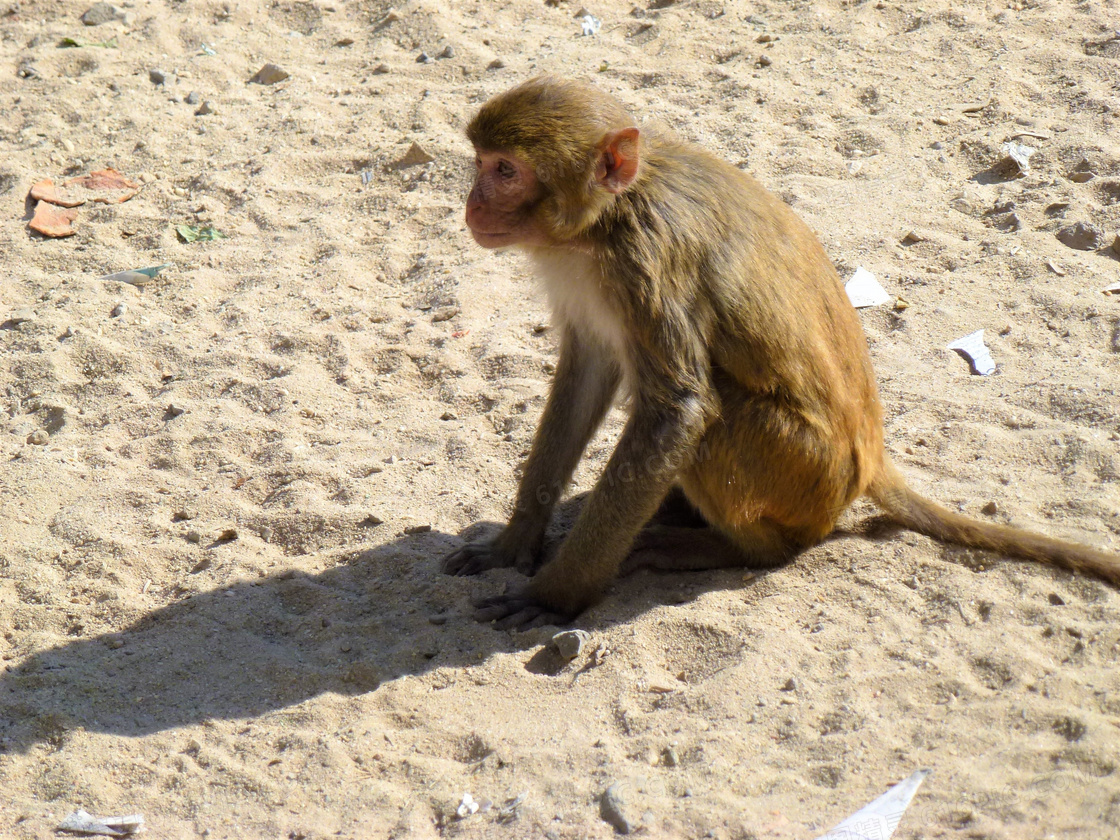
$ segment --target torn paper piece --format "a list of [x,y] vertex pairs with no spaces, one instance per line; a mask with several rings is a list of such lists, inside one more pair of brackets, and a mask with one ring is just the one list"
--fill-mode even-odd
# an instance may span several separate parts
[[1009,142],[1004,144],[1003,151],[1014,163],[1022,175],[1026,175],[1030,174],[1029,158],[1035,153],[1035,149],[1026,145],[1014,142]]
[[917,790],[930,771],[921,769],[893,787],[886,793],[816,840],[889,840],[896,829],[905,811],[911,802]]
[[580,18],[581,29],[583,37],[597,35],[601,28],[601,21],[589,13],[587,13]]
[[959,339],[948,345],[946,349],[954,350],[970,362],[973,373],[984,376],[992,374],[995,370],[996,366],[989,350],[984,343],[984,330],[982,329]]
[[889,301],[890,297],[881,286],[872,273],[862,267],[858,267],[852,277],[845,285],[845,289],[853,306],[857,308],[862,308],[880,305]]
[[142,815],[137,814],[125,816],[109,817],[96,817],[80,809],[64,819],[58,826],[56,830],[85,835],[99,835],[115,837],[125,837],[144,830],[144,819]]

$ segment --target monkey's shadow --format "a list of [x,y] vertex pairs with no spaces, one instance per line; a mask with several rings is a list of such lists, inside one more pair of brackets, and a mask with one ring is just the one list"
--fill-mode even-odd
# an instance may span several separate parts
[[[350,556],[347,562],[314,575],[291,571],[200,592],[146,614],[121,631],[65,643],[8,665],[0,677],[0,751],[23,752],[43,741],[62,744],[67,732],[77,728],[125,736],[140,736],[213,719],[253,718],[329,692],[352,696],[375,690],[381,683],[406,675],[420,675],[438,667],[476,666],[480,646],[488,653],[524,650],[540,646],[546,633],[504,633],[473,622],[470,599],[501,590],[501,579],[517,580],[513,572],[492,572],[477,579],[447,578],[438,587],[430,584],[443,556],[458,545],[493,531],[497,526],[481,522],[458,537],[438,532],[404,536]],[[742,571],[637,575],[618,581],[604,604],[581,616],[578,626],[595,631],[623,622],[660,604],[685,602],[709,590],[741,587]],[[549,536],[556,543],[577,514],[581,498],[562,505]],[[532,671],[552,673],[548,654],[540,653],[527,665]]]

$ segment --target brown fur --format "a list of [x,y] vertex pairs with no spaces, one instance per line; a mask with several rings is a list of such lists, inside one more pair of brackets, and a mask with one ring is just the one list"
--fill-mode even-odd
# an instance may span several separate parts
[[600,597],[633,548],[653,550],[646,535],[636,547],[633,541],[673,486],[678,486],[713,529],[702,537],[657,526],[662,541],[700,547],[708,555],[667,564],[690,568],[779,561],[827,536],[851,501],[867,493],[899,524],[945,541],[1060,565],[1120,584],[1120,557],[1029,533],[963,518],[912,493],[884,453],[881,409],[863,331],[835,270],[809,227],[754,179],[697,147],[655,130],[637,130],[620,102],[588,85],[545,78],[533,80],[487,102],[466,130],[479,155],[480,173],[468,201],[467,220],[480,244],[521,246],[538,264],[562,331],[561,360],[509,525],[494,543],[469,545],[449,556],[444,567],[451,573],[471,573],[500,564],[531,568],[553,507],[622,380],[631,390],[630,418],[616,450],[558,554],[542,567],[524,592],[489,600],[478,614],[513,626],[570,617]]

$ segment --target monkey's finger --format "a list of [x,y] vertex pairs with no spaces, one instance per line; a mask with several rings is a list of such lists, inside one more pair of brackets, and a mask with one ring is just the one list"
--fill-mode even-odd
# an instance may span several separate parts
[[532,599],[522,596],[501,595],[483,599],[475,603],[475,619],[481,622],[486,622],[500,620],[521,612],[532,606],[540,607]]
[[488,545],[468,544],[454,551],[443,560],[442,566],[444,573],[457,576],[478,574],[494,566]]
[[533,626],[532,622],[544,612],[544,608],[540,605],[535,603],[531,603],[519,611],[503,619],[494,622],[494,626],[499,630],[524,629],[528,629]]

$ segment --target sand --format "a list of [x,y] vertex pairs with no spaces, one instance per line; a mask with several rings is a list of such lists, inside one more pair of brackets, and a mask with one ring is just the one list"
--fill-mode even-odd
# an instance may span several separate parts
[[[163,838],[612,837],[599,799],[615,783],[639,837],[813,838],[918,768],[931,768],[897,838],[1099,838],[1120,835],[1120,594],[1104,582],[946,547],[906,532],[875,541],[848,533],[769,573],[635,574],[578,619],[591,649],[566,666],[546,647],[553,628],[509,634],[471,620],[471,601],[519,581],[513,570],[455,579],[439,573],[442,555],[503,522],[558,357],[545,301],[518,254],[484,252],[468,239],[461,213],[473,164],[461,129],[481,100],[540,71],[587,78],[753,173],[810,222],[845,277],[865,266],[893,299],[861,313],[882,390],[890,452],[917,489],[962,511],[1120,552],[1120,297],[1101,294],[1120,279],[1120,255],[1107,249],[1120,225],[1120,6],[1113,0],[994,3],[768,2],[588,3],[600,31],[582,37],[578,2],[505,2],[330,0],[134,2],[85,27],[86,0],[16,0],[0,8],[0,387],[4,406],[0,482],[0,836],[46,839],[71,811],[144,815],[151,836]],[[142,185],[128,202],[78,207],[72,237],[49,240],[29,231],[31,186],[110,167]],[[623,414],[615,410],[578,471],[572,495],[590,488],[617,438]],[[998,372],[977,377],[947,343],[982,328]],[[1099,249],[1074,250],[1057,236],[1079,221],[1100,230]],[[1000,166],[1009,140],[1034,147],[1027,175]],[[98,277],[172,263],[144,287]],[[174,226],[214,227],[229,238],[185,243]],[[271,86],[247,81],[268,62],[290,74]],[[434,161],[399,168],[414,142]],[[467,792],[481,807],[462,820],[455,813]]]

